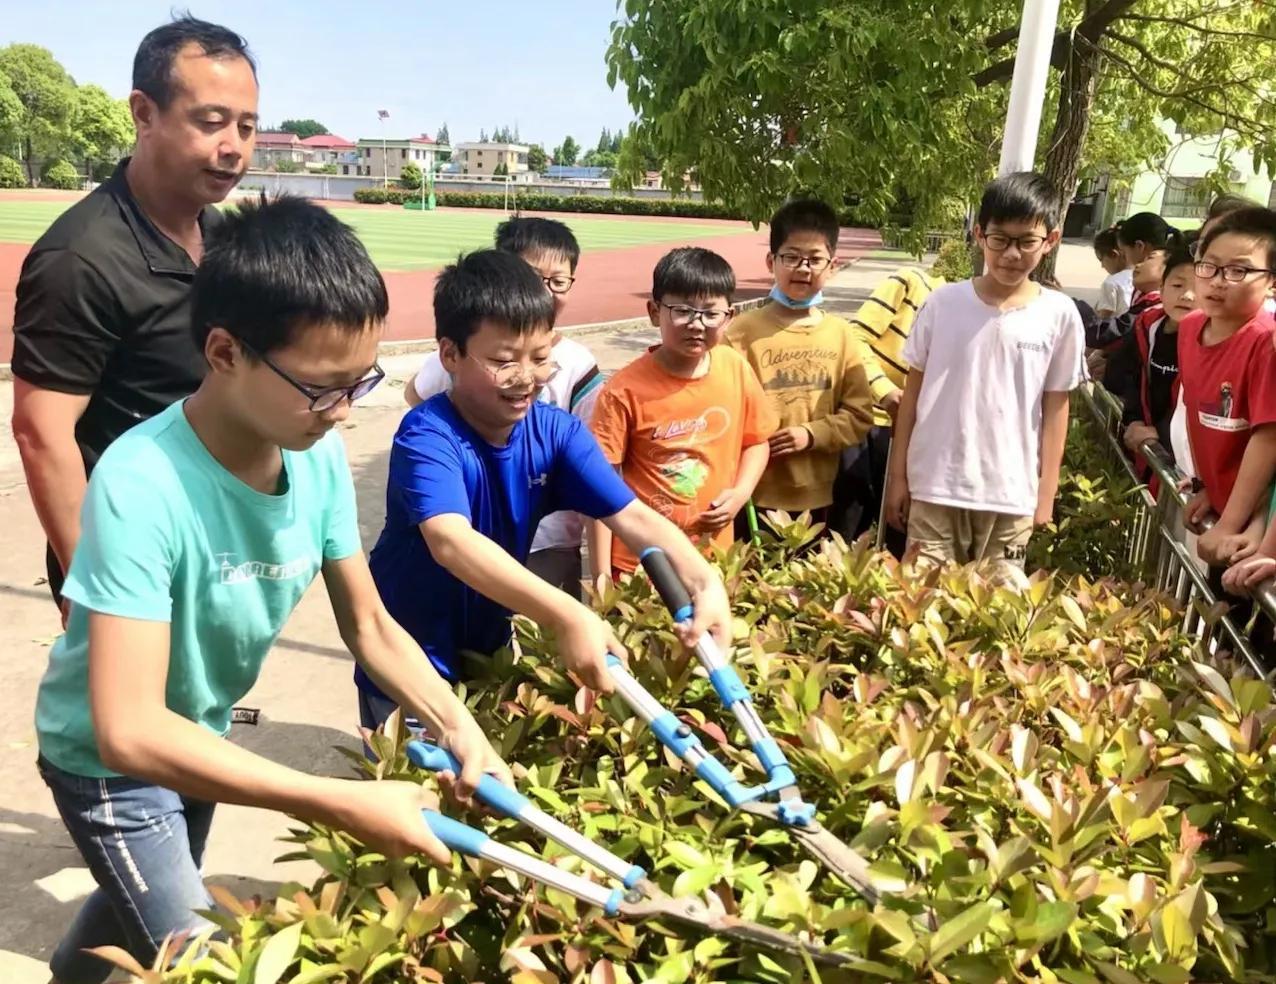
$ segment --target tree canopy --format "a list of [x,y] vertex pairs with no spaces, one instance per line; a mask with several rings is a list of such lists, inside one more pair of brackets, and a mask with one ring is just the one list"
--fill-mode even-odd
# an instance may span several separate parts
[[[609,83],[624,86],[640,119],[629,128],[634,151],[619,154],[625,180],[637,180],[640,146],[661,161],[666,183],[675,189],[693,169],[707,196],[734,205],[759,221],[796,190],[813,192],[839,204],[857,203],[867,218],[899,217],[920,227],[952,219],[996,170],[1017,40],[1019,5],[985,0],[898,0],[886,5],[867,0],[668,0],[659,4],[626,3],[608,51]],[[1276,165],[1276,101],[1266,80],[1276,51],[1276,7],[1247,0],[1062,0],[1037,164],[1070,201],[1083,174],[1107,169],[1118,181],[1163,158],[1170,140],[1225,133],[1222,174],[1229,150],[1249,149],[1258,165]]]
[[554,150],[552,155],[555,164],[571,167],[576,164],[580,154],[580,147],[572,136],[568,135],[560,145]]
[[328,128],[317,120],[306,118],[308,119],[292,119],[284,120],[279,126],[279,132],[293,133],[299,138],[304,140],[312,136],[330,134]]

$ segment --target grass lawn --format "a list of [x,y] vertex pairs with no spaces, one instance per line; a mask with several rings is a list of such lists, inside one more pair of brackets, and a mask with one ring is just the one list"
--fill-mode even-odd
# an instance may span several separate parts
[[[335,207],[332,211],[356,230],[381,270],[406,270],[439,266],[454,259],[458,253],[491,244],[496,225],[506,217],[496,210],[422,212],[391,208],[377,209]],[[600,217],[565,214],[561,217],[572,229],[585,251],[667,242],[685,242],[713,236],[740,234],[754,231],[746,222],[731,226],[684,221],[634,221],[624,217]],[[0,242],[32,243],[71,202],[6,200],[0,192]]]

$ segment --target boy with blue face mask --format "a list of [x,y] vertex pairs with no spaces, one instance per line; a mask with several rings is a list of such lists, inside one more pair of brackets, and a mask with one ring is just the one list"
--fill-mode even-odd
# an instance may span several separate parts
[[836,214],[827,204],[814,200],[797,200],[784,204],[771,219],[767,265],[776,280],[767,305],[737,316],[727,329],[726,340],[750,361],[779,419],[779,427],[770,438],[770,461],[753,495],[756,507],[796,513],[809,510],[817,521],[825,521],[842,451],[861,443],[873,424],[871,384],[881,370],[847,321],[822,311],[822,288],[835,269],[839,227]]

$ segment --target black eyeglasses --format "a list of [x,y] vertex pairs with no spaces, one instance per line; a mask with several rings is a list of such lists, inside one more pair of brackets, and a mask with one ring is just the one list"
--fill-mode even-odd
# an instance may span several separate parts
[[372,374],[349,386],[328,387],[320,389],[311,387],[299,381],[265,355],[257,351],[242,339],[238,339],[241,346],[306,397],[309,401],[310,412],[322,413],[332,409],[348,399],[352,404],[372,391],[386,376],[379,364],[374,364]]
[[831,258],[817,255],[809,256],[788,252],[782,252],[776,257],[784,267],[790,270],[797,270],[803,265],[807,266],[814,275],[822,271],[832,262]]
[[984,241],[988,248],[996,252],[1006,251],[1013,243],[1021,253],[1028,254],[1034,253],[1039,250],[1046,241],[1046,237],[1032,234],[1014,237],[999,233],[990,233],[983,236]]
[[1264,268],[1256,268],[1238,264],[1229,264],[1221,265],[1206,261],[1199,261],[1194,264],[1195,275],[1204,280],[1212,280],[1221,273],[1224,281],[1232,283],[1240,283],[1244,281],[1252,274],[1256,273],[1273,274],[1272,270]]
[[571,276],[559,275],[558,276],[546,277],[542,276],[542,280],[546,287],[551,293],[559,295],[565,294],[570,291],[576,278]]
[[675,326],[684,327],[691,325],[698,319],[705,329],[713,330],[720,327],[728,321],[733,313],[731,309],[700,309],[685,305],[672,305],[661,302],[661,306],[667,309],[670,313],[672,322]]

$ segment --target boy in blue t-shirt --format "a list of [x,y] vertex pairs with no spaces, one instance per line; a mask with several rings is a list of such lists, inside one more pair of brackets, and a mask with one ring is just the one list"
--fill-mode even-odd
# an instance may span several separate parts
[[[386,525],[371,555],[371,570],[389,612],[411,633],[442,674],[453,681],[461,676],[460,651],[490,654],[509,642],[511,611],[523,613],[554,633],[564,664],[588,686],[606,692],[612,690],[603,659],[608,651],[624,657],[624,650],[601,618],[579,601],[524,568],[537,523],[549,513],[565,508],[602,521],[636,553],[649,546],[662,547],[694,599],[695,621],[679,630],[688,643],[708,630],[726,645],[731,616],[721,579],[678,528],[633,497],[580,419],[535,397],[559,369],[553,359],[553,300],[535,271],[519,256],[492,249],[464,255],[440,274],[433,299],[441,362],[451,377],[451,388],[408,411],[396,435],[390,457]],[[361,720],[369,727],[384,719],[395,706],[359,669]]]
[[485,770],[509,775],[472,718],[380,601],[361,550],[353,487],[341,439],[333,429],[384,376],[375,359],[388,304],[384,282],[354,233],[325,210],[300,199],[282,199],[230,212],[208,249],[192,288],[193,325],[210,371],[196,394],[123,435],[102,457],[88,486],[78,544],[63,592],[72,603],[66,634],[55,643],[36,701],[39,767],[71,836],[98,884],[51,958],[54,980],[67,983],[106,981],[111,967],[82,949],[115,944],[148,967],[165,936],[209,925],[193,911],[213,907],[198,870],[216,801],[273,809],[348,830],[366,843],[394,854],[423,852],[445,864],[450,854],[421,821],[422,791],[415,783],[350,781],[306,775],[225,741],[232,707],[250,689],[273,642],[314,577],[322,573],[343,638],[357,661],[465,763],[462,786],[468,796]]

